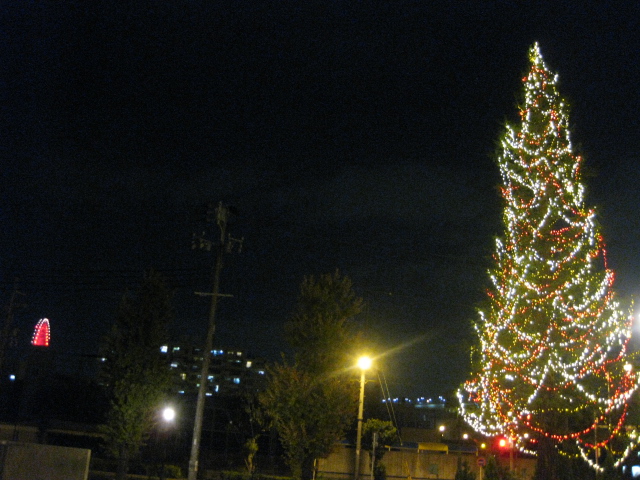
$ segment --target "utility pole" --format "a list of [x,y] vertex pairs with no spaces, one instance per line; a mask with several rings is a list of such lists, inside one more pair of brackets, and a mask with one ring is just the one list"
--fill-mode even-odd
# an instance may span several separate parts
[[7,314],[3,328],[0,334],[0,374],[4,374],[4,362],[12,333],[13,314],[17,295],[24,295],[18,291],[18,280],[16,277],[14,284],[14,286],[9,305],[7,308]]
[[[226,230],[229,213],[229,209],[220,202],[215,211],[215,219],[220,231],[220,239],[217,245],[217,252],[212,274],[213,278],[213,285],[211,293],[196,292],[197,295],[211,296],[207,333],[206,335],[197,400],[193,434],[188,474],[188,480],[196,480],[198,473],[200,446],[205,403],[212,349],[216,323],[215,318],[219,297],[231,296],[219,293],[220,274],[222,269],[224,253],[230,253],[235,243],[239,244],[239,251],[242,246],[242,239],[238,240],[227,236]],[[194,243],[193,248],[199,247],[211,250],[212,242],[200,237],[194,237]]]

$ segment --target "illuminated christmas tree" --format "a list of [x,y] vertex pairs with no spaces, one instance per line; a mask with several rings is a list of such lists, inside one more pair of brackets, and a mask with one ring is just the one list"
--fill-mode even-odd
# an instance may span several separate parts
[[568,127],[567,106],[557,91],[558,78],[545,65],[536,43],[529,51],[531,67],[524,80],[524,96],[518,127],[507,126],[497,158],[502,180],[504,236],[496,241],[495,265],[490,272],[491,283],[486,305],[476,326],[480,344],[472,355],[472,375],[461,391],[461,414],[476,430],[489,436],[507,435],[518,449],[542,452],[543,444],[558,452],[581,454],[594,468],[598,469],[598,453],[609,452],[622,459],[634,442],[623,430],[629,399],[638,386],[638,377],[626,360],[627,346],[631,332],[631,315],[623,310],[611,291],[615,274],[607,267],[604,243],[597,224],[595,211],[584,205],[584,186],[581,181],[582,158],[573,152]]

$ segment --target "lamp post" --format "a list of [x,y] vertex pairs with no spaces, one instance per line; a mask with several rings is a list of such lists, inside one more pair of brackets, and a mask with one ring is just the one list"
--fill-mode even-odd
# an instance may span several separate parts
[[514,442],[513,437],[509,437],[501,438],[499,441],[499,447],[503,449],[508,449],[509,457],[509,471],[513,473],[514,465]]
[[509,455],[510,461],[509,466],[509,470],[513,475],[514,469],[514,438],[510,436],[509,441]]
[[361,370],[359,405],[357,423],[356,453],[354,475],[354,480],[359,480],[360,461],[363,417],[364,396],[365,378],[365,372],[371,367],[372,361],[368,356],[363,356],[358,359],[357,365]]
[[[165,428],[168,430],[169,426],[175,418],[175,410],[170,406],[166,406],[162,411],[162,420],[163,418]],[[167,438],[165,438],[163,442],[163,450],[160,480],[165,480],[165,469],[167,446]]]

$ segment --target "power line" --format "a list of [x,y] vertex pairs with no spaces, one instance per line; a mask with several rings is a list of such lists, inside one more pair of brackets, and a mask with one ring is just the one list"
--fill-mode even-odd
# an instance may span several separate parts
[[402,446],[402,441],[400,433],[399,424],[393,408],[393,403],[387,383],[386,378],[381,370],[377,370],[378,379],[381,389],[384,401],[390,420],[396,429],[396,432],[400,443]]

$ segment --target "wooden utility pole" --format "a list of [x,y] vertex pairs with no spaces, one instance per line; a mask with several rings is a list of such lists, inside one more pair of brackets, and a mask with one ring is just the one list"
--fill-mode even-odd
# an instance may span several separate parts
[[[196,294],[211,296],[210,307],[208,321],[208,327],[205,342],[197,401],[188,474],[188,480],[196,480],[198,475],[200,444],[208,379],[214,335],[216,326],[215,317],[219,297],[231,295],[219,294],[220,275],[223,264],[223,257],[226,252],[230,252],[235,243],[239,243],[241,248],[242,240],[227,238],[226,232],[229,210],[221,201],[215,211],[217,224],[220,231],[220,239],[217,245],[217,252],[212,274],[213,278],[213,285],[211,293],[196,292]],[[199,237],[199,246],[211,250],[211,242]]]
[[0,374],[4,374],[4,362],[9,345],[9,341],[12,334],[13,314],[16,304],[15,305],[17,294],[23,295],[17,290],[18,280],[16,277],[13,290],[7,310],[7,313],[2,331],[0,331]]

